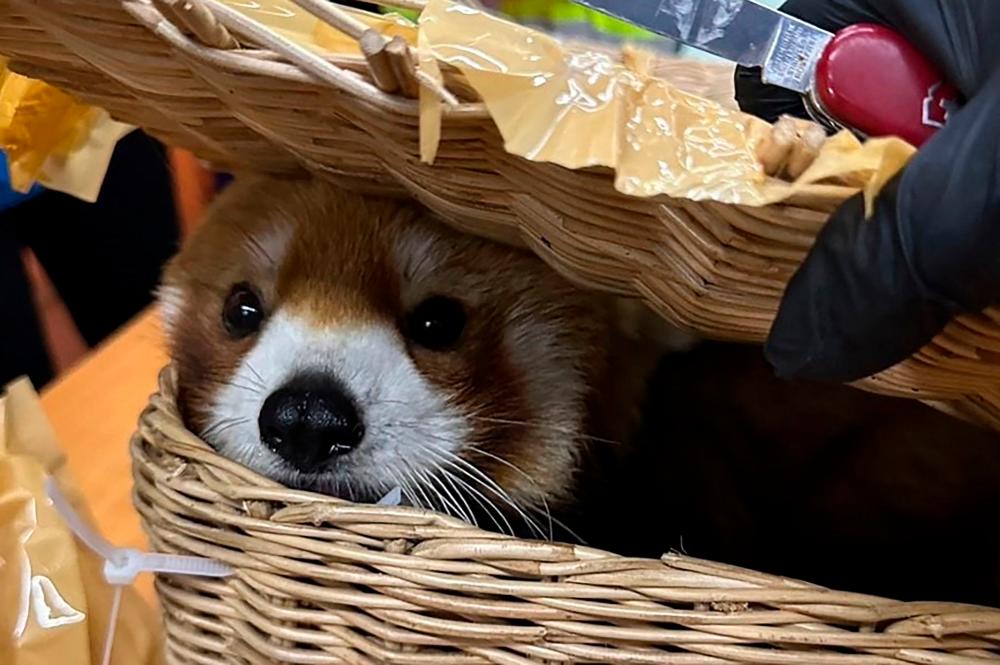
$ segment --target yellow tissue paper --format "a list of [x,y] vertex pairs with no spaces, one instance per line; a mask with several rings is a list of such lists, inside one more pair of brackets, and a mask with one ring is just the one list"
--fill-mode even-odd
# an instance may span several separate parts
[[0,148],[6,153],[11,185],[15,191],[25,193],[37,182],[48,188],[72,195],[90,203],[96,200],[117,141],[135,128],[111,119],[105,111],[82,103],[74,97],[44,82],[26,77],[9,70],[4,60],[0,63]]
[[[44,488],[46,477],[53,477],[78,513],[86,516],[85,506],[66,470],[62,453],[35,392],[26,378],[9,385],[0,400],[0,663],[7,665],[101,665],[114,591],[103,578],[103,560],[77,541],[48,498]],[[158,665],[163,661],[159,619],[132,588],[124,588],[110,658],[111,665]]]

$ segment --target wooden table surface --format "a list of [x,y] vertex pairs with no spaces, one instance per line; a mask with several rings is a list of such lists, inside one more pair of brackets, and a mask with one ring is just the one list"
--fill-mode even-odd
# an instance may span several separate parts
[[[132,485],[128,444],[141,411],[156,388],[157,375],[167,361],[156,313],[149,311],[141,315],[41,393],[42,403],[67,456],[70,469],[87,501],[102,534],[111,542],[120,546],[145,548],[146,542],[131,500]],[[137,583],[141,594],[152,599],[151,579],[140,579]]]

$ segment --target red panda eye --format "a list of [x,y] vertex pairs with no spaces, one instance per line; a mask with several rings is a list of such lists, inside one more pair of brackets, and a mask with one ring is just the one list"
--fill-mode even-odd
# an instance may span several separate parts
[[248,283],[240,283],[233,286],[224,303],[223,310],[223,319],[224,327],[233,339],[241,339],[258,331],[264,319],[264,310],[259,297]]
[[442,296],[432,296],[421,303],[408,315],[404,328],[405,335],[416,344],[433,351],[443,351],[454,347],[460,340],[466,324],[466,315],[463,305],[457,300]]

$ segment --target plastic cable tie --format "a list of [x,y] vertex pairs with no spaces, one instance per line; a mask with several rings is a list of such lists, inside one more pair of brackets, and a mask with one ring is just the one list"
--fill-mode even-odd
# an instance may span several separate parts
[[396,486],[391,490],[377,502],[377,505],[388,506],[397,506],[401,504],[403,499],[401,486]]
[[53,478],[49,477],[45,482],[45,489],[54,507],[75,535],[89,548],[105,560],[103,572],[106,579],[111,585],[127,585],[132,583],[138,574],[144,572],[173,574],[206,577],[225,577],[233,574],[233,570],[225,564],[211,559],[195,556],[158,553],[145,553],[132,548],[120,548],[111,544],[90,527],[72,507]]
[[103,650],[102,665],[110,665],[124,586],[132,583],[138,574],[144,572],[176,574],[209,577],[221,577],[233,574],[232,569],[220,562],[202,557],[156,553],[144,553],[132,548],[115,547],[89,526],[73,508],[53,478],[47,477],[45,481],[45,490],[53,506],[76,537],[105,561],[103,571],[106,581],[114,587],[113,603],[108,618],[108,626]]
[[102,665],[110,665],[112,657],[113,649],[124,586],[116,585],[114,589],[112,604],[108,619],[108,626],[105,638],[102,660]]
[[76,513],[56,482],[52,477],[46,477],[45,482],[45,490],[56,511],[61,515],[75,535],[90,549],[103,558],[109,560],[117,556],[118,549],[96,532]]
[[156,553],[144,553],[134,549],[119,549],[117,560],[105,559],[104,574],[109,583],[123,585],[131,584],[138,574],[143,572],[186,575],[202,577],[224,577],[233,574],[232,569],[220,562],[205,558],[193,556]]

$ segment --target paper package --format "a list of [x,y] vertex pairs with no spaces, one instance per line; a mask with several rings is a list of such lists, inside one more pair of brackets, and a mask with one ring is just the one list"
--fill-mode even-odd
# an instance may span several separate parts
[[[80,515],[87,515],[86,508],[65,467],[65,460],[35,393],[27,379],[12,383],[0,399],[0,662],[4,665],[100,665],[103,658],[114,591],[103,576],[103,560],[78,542],[63,519],[55,510],[44,489],[46,478],[52,477]],[[131,587],[123,587],[109,663],[116,665],[160,665],[162,656],[161,622],[154,612]]]

